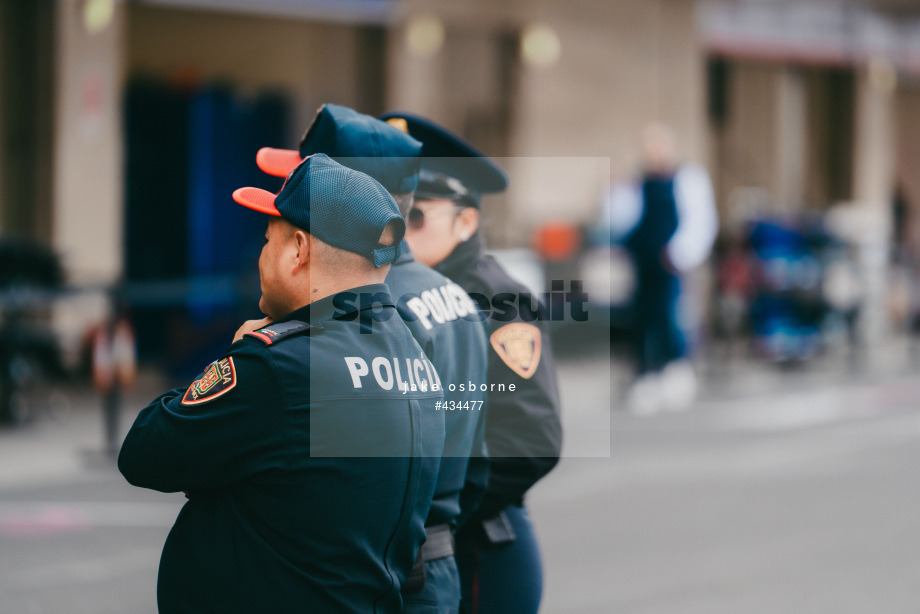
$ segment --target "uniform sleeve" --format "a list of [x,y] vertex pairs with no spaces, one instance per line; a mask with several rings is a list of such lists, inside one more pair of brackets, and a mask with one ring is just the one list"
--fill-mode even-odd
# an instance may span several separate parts
[[119,469],[130,484],[165,492],[227,487],[259,473],[283,466],[287,445],[281,389],[266,350],[255,347],[255,341],[243,340],[235,344],[226,356],[210,365],[199,379],[186,388],[177,388],[158,397],[139,414],[122,445],[118,460]]
[[[541,349],[538,363],[530,378],[520,374],[510,365],[520,366],[512,356],[498,354],[496,341],[501,339],[503,327],[496,328],[490,337],[489,371],[488,380],[490,384],[505,384],[505,392],[490,393],[486,429],[486,442],[489,458],[489,469],[487,487],[474,517],[484,519],[493,516],[508,505],[521,502],[527,490],[550,471],[557,463],[560,455],[562,439],[558,389],[554,359],[546,328],[528,324],[539,332]],[[509,391],[509,384],[516,386],[514,392]],[[515,322],[504,326],[522,326]]]

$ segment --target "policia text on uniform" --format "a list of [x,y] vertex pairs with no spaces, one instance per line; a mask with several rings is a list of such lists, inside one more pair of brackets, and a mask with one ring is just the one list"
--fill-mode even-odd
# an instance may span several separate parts
[[[565,280],[552,280],[553,291],[542,294],[542,301],[530,292],[511,293],[507,292],[498,293],[490,297],[477,293],[467,293],[451,282],[434,291],[423,292],[421,296],[409,295],[400,296],[397,302],[398,312],[405,321],[414,322],[419,320],[426,329],[432,329],[432,319],[438,324],[460,318],[471,321],[482,321],[488,319],[498,322],[511,322],[519,319],[525,322],[542,321],[566,321],[565,303],[569,305],[568,317],[571,321],[583,322],[588,320],[588,312],[585,307],[590,297],[582,290],[582,280],[570,280],[570,292],[564,292]],[[336,317],[361,318],[361,323],[371,332],[371,323],[384,321],[393,315],[391,311],[382,309],[383,297],[373,294],[344,292],[337,296],[334,305],[338,311]],[[360,311],[355,311],[354,307],[360,307]]]

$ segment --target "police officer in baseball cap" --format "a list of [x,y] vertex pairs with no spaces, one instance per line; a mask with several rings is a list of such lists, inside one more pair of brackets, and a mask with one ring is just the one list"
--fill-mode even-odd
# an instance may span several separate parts
[[[556,465],[562,447],[557,376],[545,318],[524,322],[518,310],[513,320],[489,318],[488,416],[485,436],[489,454],[488,484],[478,508],[457,534],[457,556],[463,583],[464,611],[482,614],[528,614],[537,612],[542,595],[542,568],[539,550],[525,504],[525,492]],[[423,143],[421,172],[415,205],[407,217],[407,240],[418,259],[458,282],[475,300],[488,306],[493,296],[530,296],[525,287],[510,277],[492,257],[486,255],[478,224],[481,195],[505,190],[507,178],[497,165],[460,138],[427,119],[397,111],[381,117]]]
[[[486,382],[487,340],[475,307],[463,289],[451,280],[415,260],[407,244],[403,242],[400,255],[387,276],[386,283],[397,300],[397,306],[419,343],[425,347],[445,386],[446,443],[435,493],[426,524],[428,538],[422,550],[413,586],[405,591],[405,612],[430,612],[433,606],[441,613],[456,612],[460,599],[460,580],[453,552],[453,533],[464,515],[471,513],[484,489],[487,466],[483,461],[485,394],[479,387]],[[395,197],[404,215],[409,212],[417,182],[421,143],[404,132],[380,120],[339,105],[325,104],[304,134],[298,150],[261,149],[256,161],[263,171],[279,176],[304,156],[320,152],[328,154],[343,164],[370,174]]]
[[117,465],[131,484],[166,492],[186,491],[188,499],[166,541],[160,563],[157,593],[160,612],[400,612],[402,583],[406,582],[425,534],[424,524],[434,489],[444,439],[443,418],[434,407],[442,398],[436,373],[398,314],[383,279],[397,256],[405,225],[392,198],[376,180],[317,154],[297,164],[277,194],[242,187],[232,195],[238,203],[269,215],[265,242],[259,261],[264,319],[243,323],[226,353],[208,366],[192,384],[164,393],[142,411],[125,439]]

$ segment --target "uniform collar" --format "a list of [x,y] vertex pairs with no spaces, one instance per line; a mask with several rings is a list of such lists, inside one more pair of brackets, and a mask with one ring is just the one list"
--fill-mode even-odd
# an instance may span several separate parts
[[462,278],[464,274],[468,272],[474,268],[476,263],[481,259],[484,252],[484,246],[481,234],[477,231],[470,239],[457,245],[448,257],[434,268],[439,272],[452,279]]
[[[304,321],[314,325],[318,325],[325,321],[335,318],[342,318],[349,314],[379,306],[395,306],[386,284],[371,284],[357,287],[325,297],[290,313],[275,322],[279,323],[294,320]],[[365,302],[362,308],[361,295],[374,295],[375,302],[371,305],[369,300]]]

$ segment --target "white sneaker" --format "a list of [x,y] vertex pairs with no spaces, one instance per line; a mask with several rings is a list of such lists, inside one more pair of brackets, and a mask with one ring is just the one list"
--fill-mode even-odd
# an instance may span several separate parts
[[696,399],[698,392],[698,382],[691,363],[686,360],[678,360],[668,364],[662,372],[660,389],[661,403],[664,410],[675,412],[688,410]]
[[633,385],[629,393],[627,400],[627,409],[633,414],[639,416],[649,416],[659,412],[663,409],[662,402],[662,385],[660,373],[649,373],[639,377]]

